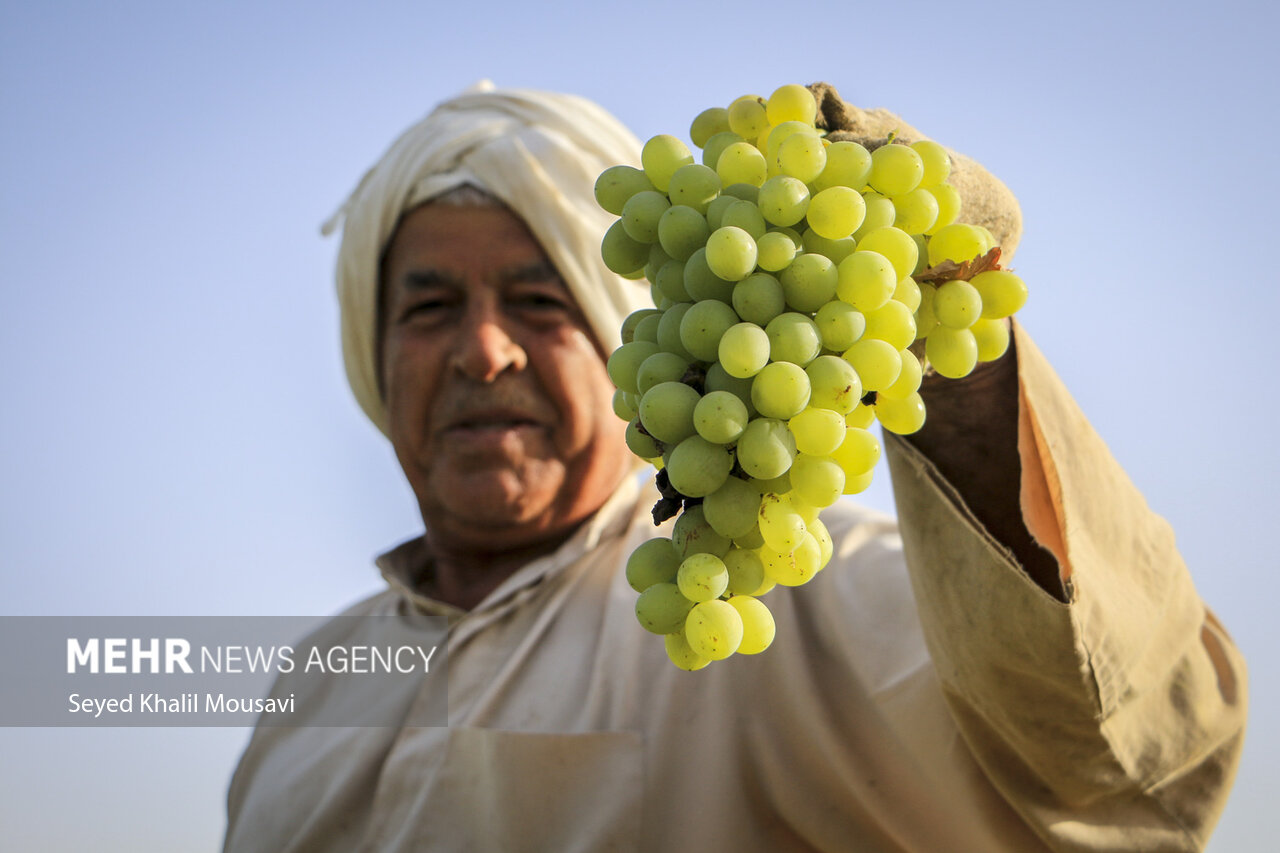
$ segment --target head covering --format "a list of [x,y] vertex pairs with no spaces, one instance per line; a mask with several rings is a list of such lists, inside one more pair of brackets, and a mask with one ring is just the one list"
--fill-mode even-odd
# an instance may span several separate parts
[[336,272],[341,318],[343,352],[348,380],[360,406],[385,435],[388,418],[377,378],[377,340],[379,267],[382,253],[404,213],[466,183],[477,186],[499,198],[524,220],[560,273],[606,353],[618,345],[621,321],[633,310],[651,305],[647,283],[626,280],[606,269],[600,254],[600,241],[615,217],[598,207],[594,197],[594,180],[608,167],[620,164],[640,165],[640,142],[619,121],[593,102],[571,95],[519,89],[496,89],[487,80],[439,106],[402,134],[363,178],[337,213],[323,227],[325,235],[344,225]]

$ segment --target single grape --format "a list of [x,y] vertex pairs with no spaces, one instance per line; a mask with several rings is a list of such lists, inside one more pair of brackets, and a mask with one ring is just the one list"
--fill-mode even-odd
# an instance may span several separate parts
[[846,257],[837,267],[837,294],[840,299],[864,313],[883,306],[891,298],[899,279],[890,260],[878,252],[858,250]]
[[638,416],[638,398],[634,395],[617,389],[612,396],[612,407],[616,416],[625,421],[630,421]]
[[673,526],[672,541],[678,557],[682,560],[695,553],[709,553],[722,558],[728,551],[732,544],[730,539],[719,534],[706,522],[703,509],[700,504],[685,509]]
[[692,354],[685,349],[681,341],[680,328],[684,315],[692,307],[690,303],[679,303],[667,309],[663,314],[658,324],[657,337],[657,346],[662,350],[676,354],[690,362],[695,360]]
[[712,660],[719,660],[729,657],[739,648],[743,635],[743,622],[737,609],[724,600],[715,599],[698,603],[689,611],[684,628],[684,635],[690,648],[699,655]]
[[712,443],[723,445],[732,443],[740,437],[750,419],[746,405],[733,393],[726,391],[709,391],[696,403],[693,414],[694,424],[697,434]]
[[686,671],[696,671],[702,669],[710,663],[710,659],[700,655],[691,648],[686,639],[683,630],[667,634],[663,637],[666,652],[670,661],[679,668]]
[[846,427],[844,440],[832,457],[845,472],[847,477],[852,478],[872,471],[881,456],[881,446],[875,434],[864,428],[854,427]]
[[827,239],[838,240],[849,236],[861,226],[866,214],[866,205],[861,195],[854,189],[842,186],[834,186],[818,192],[812,197],[806,214],[806,218],[811,229]]
[[[723,559],[730,578],[726,591],[732,595],[749,595],[757,591],[765,579],[763,563],[756,552],[734,546]],[[755,498],[758,510],[759,495]]]
[[936,266],[945,260],[961,263],[980,256],[987,250],[987,237],[975,226],[957,223],[938,229],[931,237],[928,244],[928,261],[930,266]]
[[674,581],[680,564],[670,539],[663,537],[657,537],[644,542],[633,551],[626,563],[625,575],[629,584],[639,593],[658,583],[669,583]]
[[1000,319],[1010,316],[1022,308],[1027,299],[1027,288],[1022,279],[1013,273],[1006,270],[990,270],[974,276],[969,283],[979,292],[982,306],[981,317],[987,319]]
[[673,205],[662,213],[658,221],[657,234],[660,245],[671,258],[686,262],[692,254],[706,242],[710,231],[705,218],[700,212],[686,205]]
[[635,604],[636,617],[642,627],[655,634],[670,634],[681,630],[695,603],[681,593],[677,585],[672,582],[659,582],[651,585],[641,592]]
[[951,170],[951,160],[945,148],[932,140],[920,140],[910,144],[910,148],[920,155],[924,170],[919,185],[923,187],[932,187],[940,184],[949,178]]
[[871,155],[863,145],[852,141],[839,141],[831,144],[827,149],[827,160],[823,171],[813,182],[816,189],[821,190],[836,186],[841,186],[860,191],[866,186],[871,168]]
[[682,141],[668,134],[660,134],[649,139],[642,148],[641,161],[645,174],[656,189],[666,192],[672,176],[679,167],[694,162],[692,155]]
[[813,125],[817,114],[817,104],[813,94],[808,88],[797,84],[787,84],[776,89],[767,100],[766,109],[766,116],[770,123],[777,125],[787,121],[798,121]]
[[747,232],[753,239],[758,241],[766,232],[767,227],[764,219],[757,206],[750,201],[735,200],[735,203],[726,209],[722,218],[721,227],[728,226],[735,226]]
[[659,352],[659,344],[644,341],[634,341],[622,345],[612,353],[606,363],[606,370],[611,380],[618,389],[634,394],[638,393],[637,377],[640,367],[647,358]]
[[708,266],[715,275],[727,281],[739,281],[751,273],[755,268],[757,252],[755,241],[744,229],[734,226],[721,226],[706,239],[706,261]]
[[835,297],[838,280],[837,267],[826,257],[820,254],[806,253],[798,256],[779,275],[787,305],[797,312],[808,313],[815,312]]
[[738,442],[736,450],[738,462],[750,477],[760,480],[768,480],[786,474],[797,452],[794,438],[784,421],[765,417],[753,419],[747,426]]
[[948,183],[925,188],[925,190],[934,196],[938,204],[938,213],[933,225],[923,233],[931,236],[943,228],[954,223],[958,217],[962,207],[961,198],[958,191]]
[[605,233],[601,246],[601,256],[607,268],[618,275],[639,277],[648,259],[649,246],[632,238],[626,231],[622,221],[618,220]]
[[810,406],[790,420],[788,425],[795,438],[798,452],[812,456],[828,456],[841,446],[845,437],[845,423],[843,415],[837,411]]
[[731,130],[746,140],[755,140],[770,123],[767,117],[765,105],[759,97],[754,95],[744,95],[734,100],[728,108],[728,119]]
[[790,552],[780,552],[766,546],[761,552],[761,557],[764,564],[766,576],[782,586],[799,586],[811,580],[821,568],[821,550],[815,538],[807,532],[800,545]]
[[900,353],[902,368],[897,379],[891,385],[879,390],[877,397],[877,410],[881,401],[887,399],[902,400],[917,391],[921,384],[923,376],[923,370],[919,360],[913,352],[904,348]]
[[[742,594],[729,597],[728,603],[737,610],[743,625],[743,636],[737,650],[738,654],[757,654],[767,649],[771,644],[776,634],[776,626],[774,618],[766,605],[757,598]],[[761,563],[762,580],[763,582],[763,567]]]
[[856,370],[861,381],[864,393],[868,391],[878,391],[892,384],[897,378],[901,370],[900,349],[885,341],[864,337],[847,350],[843,356]]
[[827,303],[816,311],[814,320],[819,330],[822,345],[825,349],[837,352],[846,350],[863,335],[866,327],[866,317],[851,305],[839,299]]
[[667,444],[674,445],[695,434],[693,413],[700,396],[695,389],[680,382],[664,382],[653,387],[640,398],[639,410],[641,423],[647,432],[657,440]]
[[707,262],[707,249],[703,246],[694,251],[685,263],[684,272],[684,287],[689,296],[696,300],[713,299],[730,305],[735,287],[735,283],[724,279],[713,272]]
[[895,217],[894,226],[911,235],[923,234],[934,225],[938,217],[939,209],[937,196],[926,189],[918,188],[906,194],[892,197],[891,201],[895,208]]
[[883,427],[890,432],[906,435],[918,431],[925,423],[925,406],[919,393],[913,393],[901,399],[880,398],[874,408],[876,416]]
[[777,231],[769,231],[757,239],[757,264],[763,270],[774,272],[780,271],[792,262],[796,255],[796,247],[789,237]]
[[822,140],[818,137],[809,133],[793,133],[780,143],[775,160],[781,173],[797,179],[807,184],[818,177],[826,166],[826,153]]
[[671,177],[668,188],[671,204],[690,206],[705,216],[711,202],[719,195],[721,188],[721,181],[715,170],[701,164],[692,163],[679,167]]
[[595,198],[600,207],[616,216],[620,216],[627,201],[638,192],[656,189],[642,170],[626,165],[617,165],[604,170],[595,182],[594,189]]
[[734,459],[733,453],[720,444],[710,442],[696,433],[683,440],[673,448],[666,466],[671,486],[682,495],[692,498],[705,497],[719,489],[725,482],[733,465]]
[[803,501],[815,507],[826,507],[834,503],[841,496],[845,483],[845,475],[839,464],[829,457],[808,455],[802,452],[796,458],[789,472],[795,493]]
[[812,361],[805,369],[810,381],[811,390],[810,405],[844,414],[852,412],[863,395],[861,381],[854,367],[842,357],[831,355],[822,355]]
[[728,570],[720,558],[709,553],[692,554],[680,563],[677,575],[677,585],[682,595],[695,603],[719,598],[728,586]]
[[798,414],[808,405],[811,392],[807,375],[801,366],[790,362],[783,361],[768,364],[752,379],[752,402],[757,411],[765,417],[786,420]]
[[868,183],[878,192],[890,197],[904,194],[914,189],[919,185],[924,174],[924,166],[921,156],[913,149],[905,145],[885,144],[871,152],[872,165]]
[[982,301],[978,290],[967,281],[953,280],[942,283],[937,288],[932,307],[933,312],[939,323],[953,329],[967,329],[982,315]]
[[742,479],[730,475],[717,490],[705,497],[702,505],[706,522],[718,533],[731,539],[747,534],[755,527],[761,498],[756,489]]
[[842,261],[857,248],[856,241],[851,237],[846,237],[834,240],[821,236],[811,228],[804,232],[802,239],[803,251],[810,253],[820,254],[838,265]]
[[795,178],[783,175],[768,178],[761,187],[758,198],[758,205],[767,222],[775,225],[792,226],[804,219],[810,199],[808,189],[805,183]]
[[748,378],[754,376],[769,362],[770,342],[767,333],[755,323],[743,322],[730,327],[719,341],[718,360],[728,374],[740,378]]
[[822,341],[819,329],[815,321],[804,314],[796,312],[787,312],[777,316],[766,325],[765,330],[770,342],[770,359],[775,362],[789,362],[802,367],[810,363],[821,351]]
[[798,547],[806,531],[804,518],[795,510],[790,500],[775,494],[765,494],[762,499],[758,515],[758,520],[760,532],[764,539],[766,547],[780,553],[787,553]]
[[977,347],[977,356],[979,361],[984,362],[996,360],[1006,352],[1010,341],[1009,328],[1003,320],[993,319],[978,319],[971,328]]
[[739,141],[726,146],[720,153],[715,165],[716,173],[724,185],[743,183],[759,187],[768,179],[768,169],[765,156],[751,142]]
[[649,460],[660,459],[663,451],[661,445],[645,432],[641,432],[638,416],[627,425],[624,438],[626,445],[633,454],[642,459]]
[[719,158],[728,147],[736,143],[747,142],[744,138],[738,134],[731,131],[721,131],[709,138],[705,146],[703,146],[702,159],[703,164],[713,169],[717,168]]
[[887,258],[892,264],[896,273],[894,283],[903,277],[910,276],[914,272],[919,255],[918,248],[911,236],[901,229],[890,226],[872,230],[863,234],[858,243],[859,250],[876,252]]
[[742,320],[761,326],[766,326],[775,318],[785,311],[786,305],[784,290],[778,279],[768,273],[758,272],[745,278],[734,286],[731,297],[733,308]]
[[720,107],[713,107],[702,111],[692,120],[689,136],[696,147],[703,148],[711,137],[717,133],[729,131],[728,112],[726,108]]
[[916,337],[917,329],[912,311],[902,303],[891,299],[879,308],[865,314],[866,327],[862,339],[875,339],[889,342],[895,349],[904,350],[913,343]]
[[680,323],[680,340],[685,349],[699,361],[710,362],[717,358],[721,339],[730,328],[739,322],[739,318],[730,306],[715,300],[704,300],[693,305],[684,314]]
[[686,302],[691,299],[684,285],[685,266],[684,262],[673,259],[664,264],[659,270],[656,277],[653,281],[663,296],[675,302]]
[[632,196],[624,206],[621,218],[622,225],[627,234],[635,240],[647,244],[654,243],[658,238],[658,223],[660,218],[672,205],[665,194],[655,191],[642,191]]
[[939,374],[949,378],[958,378],[968,375],[977,363],[978,354],[976,340],[970,329],[957,329],[940,324],[930,334],[926,341],[926,358]]
[[689,367],[689,362],[680,356],[666,351],[659,351],[645,359],[637,370],[636,382],[639,395],[642,395],[658,384],[665,382],[678,382],[683,378]]

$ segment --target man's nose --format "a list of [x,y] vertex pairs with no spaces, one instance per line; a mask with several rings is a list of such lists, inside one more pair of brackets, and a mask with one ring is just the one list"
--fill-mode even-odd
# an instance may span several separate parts
[[476,306],[466,314],[456,339],[458,345],[452,357],[454,366],[465,376],[477,382],[489,383],[508,370],[519,372],[527,366],[528,356],[498,311],[489,306]]

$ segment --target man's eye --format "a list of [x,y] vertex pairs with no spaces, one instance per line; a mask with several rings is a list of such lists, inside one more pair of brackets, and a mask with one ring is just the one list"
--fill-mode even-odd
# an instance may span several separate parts
[[405,307],[401,314],[401,320],[407,320],[419,317],[426,317],[448,309],[448,302],[444,300],[431,299],[417,301]]
[[519,306],[536,310],[565,310],[569,307],[564,299],[546,294],[534,293],[517,295],[513,301]]

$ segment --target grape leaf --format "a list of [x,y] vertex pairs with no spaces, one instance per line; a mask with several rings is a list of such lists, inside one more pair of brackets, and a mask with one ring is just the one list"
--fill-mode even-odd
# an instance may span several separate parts
[[943,282],[953,280],[962,280],[967,281],[982,272],[1002,269],[999,263],[1001,250],[997,245],[981,256],[958,264],[951,260],[946,260],[934,266],[927,268],[914,276],[917,283]]

